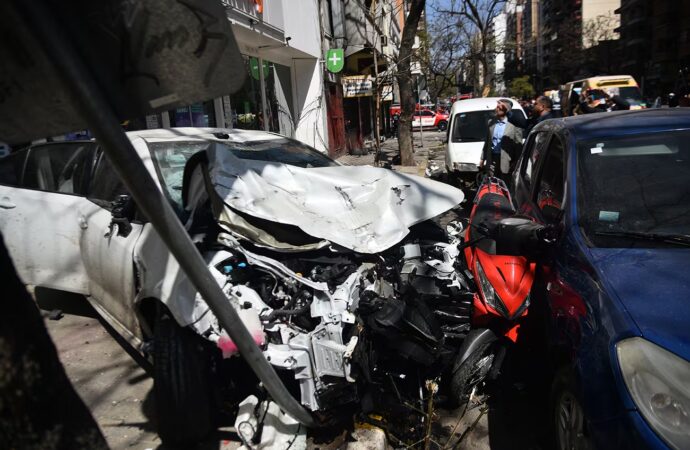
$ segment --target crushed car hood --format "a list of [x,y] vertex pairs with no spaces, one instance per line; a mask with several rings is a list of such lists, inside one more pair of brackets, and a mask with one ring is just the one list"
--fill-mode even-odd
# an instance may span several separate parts
[[462,202],[464,195],[459,189],[436,181],[372,166],[305,168],[272,162],[239,159],[221,145],[212,145],[208,150],[210,179],[216,193],[230,209],[261,219],[297,227],[310,236],[325,240],[360,253],[376,253],[387,249],[399,242],[409,233],[409,227],[447,211]]

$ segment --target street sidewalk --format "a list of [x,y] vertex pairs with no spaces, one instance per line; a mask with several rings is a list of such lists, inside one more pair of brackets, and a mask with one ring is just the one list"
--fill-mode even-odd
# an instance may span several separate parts
[[[381,165],[390,164],[394,170],[424,176],[426,169],[430,166],[435,166],[443,170],[444,164],[444,145],[443,140],[445,136],[445,132],[433,131],[424,131],[422,136],[419,132],[413,132],[414,159],[415,157],[416,167],[407,167],[399,166],[400,162],[398,144],[397,138],[386,139],[381,145]],[[375,166],[375,150],[373,150],[364,155],[352,155],[348,154],[340,157],[336,160],[342,164],[354,166],[369,165]]]

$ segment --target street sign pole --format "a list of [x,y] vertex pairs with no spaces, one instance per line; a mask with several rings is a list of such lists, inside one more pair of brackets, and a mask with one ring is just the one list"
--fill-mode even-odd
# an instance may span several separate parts
[[420,116],[420,136],[421,148],[424,148],[423,127],[423,117],[421,107],[421,100],[419,86],[419,78],[417,75],[416,79],[417,89],[417,96],[418,102],[420,106],[420,112],[419,110]]

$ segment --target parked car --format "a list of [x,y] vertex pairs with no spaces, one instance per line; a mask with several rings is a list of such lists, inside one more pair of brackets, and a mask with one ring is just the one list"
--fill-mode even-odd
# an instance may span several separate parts
[[519,212],[557,228],[559,235],[549,256],[544,259],[532,292],[531,315],[536,316],[535,309],[542,308],[547,352],[555,375],[551,388],[551,419],[558,448],[690,448],[690,283],[688,279],[690,252],[690,110],[643,110],[549,120],[537,125],[530,134],[514,175],[515,193],[513,197]]
[[[390,402],[406,414],[391,414],[386,425],[402,422],[399,437],[425,431],[424,420],[402,404],[417,402],[427,380],[436,379],[453,358],[459,341],[468,329],[472,296],[457,263],[460,252],[455,239],[429,220],[462,202],[463,192],[442,183],[381,168],[343,166],[302,143],[270,133],[240,130],[177,128],[131,132],[126,134],[207,261],[209,269],[268,360],[285,377],[300,403],[326,421],[350,417],[363,402],[383,413]],[[113,327],[153,360],[155,398],[160,435],[166,444],[190,446],[213,428],[223,404],[229,413],[245,398],[244,405],[266,399],[254,375],[237,356],[239,350],[182,272],[150,223],[139,212],[96,141],[88,140],[35,145],[0,159],[0,229],[20,277],[28,284],[82,294]],[[257,437],[245,427],[237,427],[246,443]]]
[[463,100],[454,103],[450,113],[450,125],[447,131],[447,140],[445,152],[445,162],[447,173],[451,176],[466,182],[473,182],[478,172],[484,144],[488,131],[488,122],[494,117],[497,101],[501,100],[511,102],[513,114],[525,115],[524,111],[518,102],[502,97],[489,97]]
[[427,109],[421,109],[423,110],[416,111],[412,121],[412,126],[413,130],[419,129],[420,127],[425,128],[434,128],[440,131],[445,131],[448,126],[448,121],[449,115],[442,112],[437,112]]

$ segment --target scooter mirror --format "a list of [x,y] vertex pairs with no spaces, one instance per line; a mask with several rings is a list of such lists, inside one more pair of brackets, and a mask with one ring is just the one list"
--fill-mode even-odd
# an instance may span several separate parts
[[525,218],[511,217],[499,221],[494,231],[496,246],[496,253],[502,255],[523,256],[532,258],[542,254],[548,245],[548,242],[542,237],[545,233],[546,227],[531,220]]

